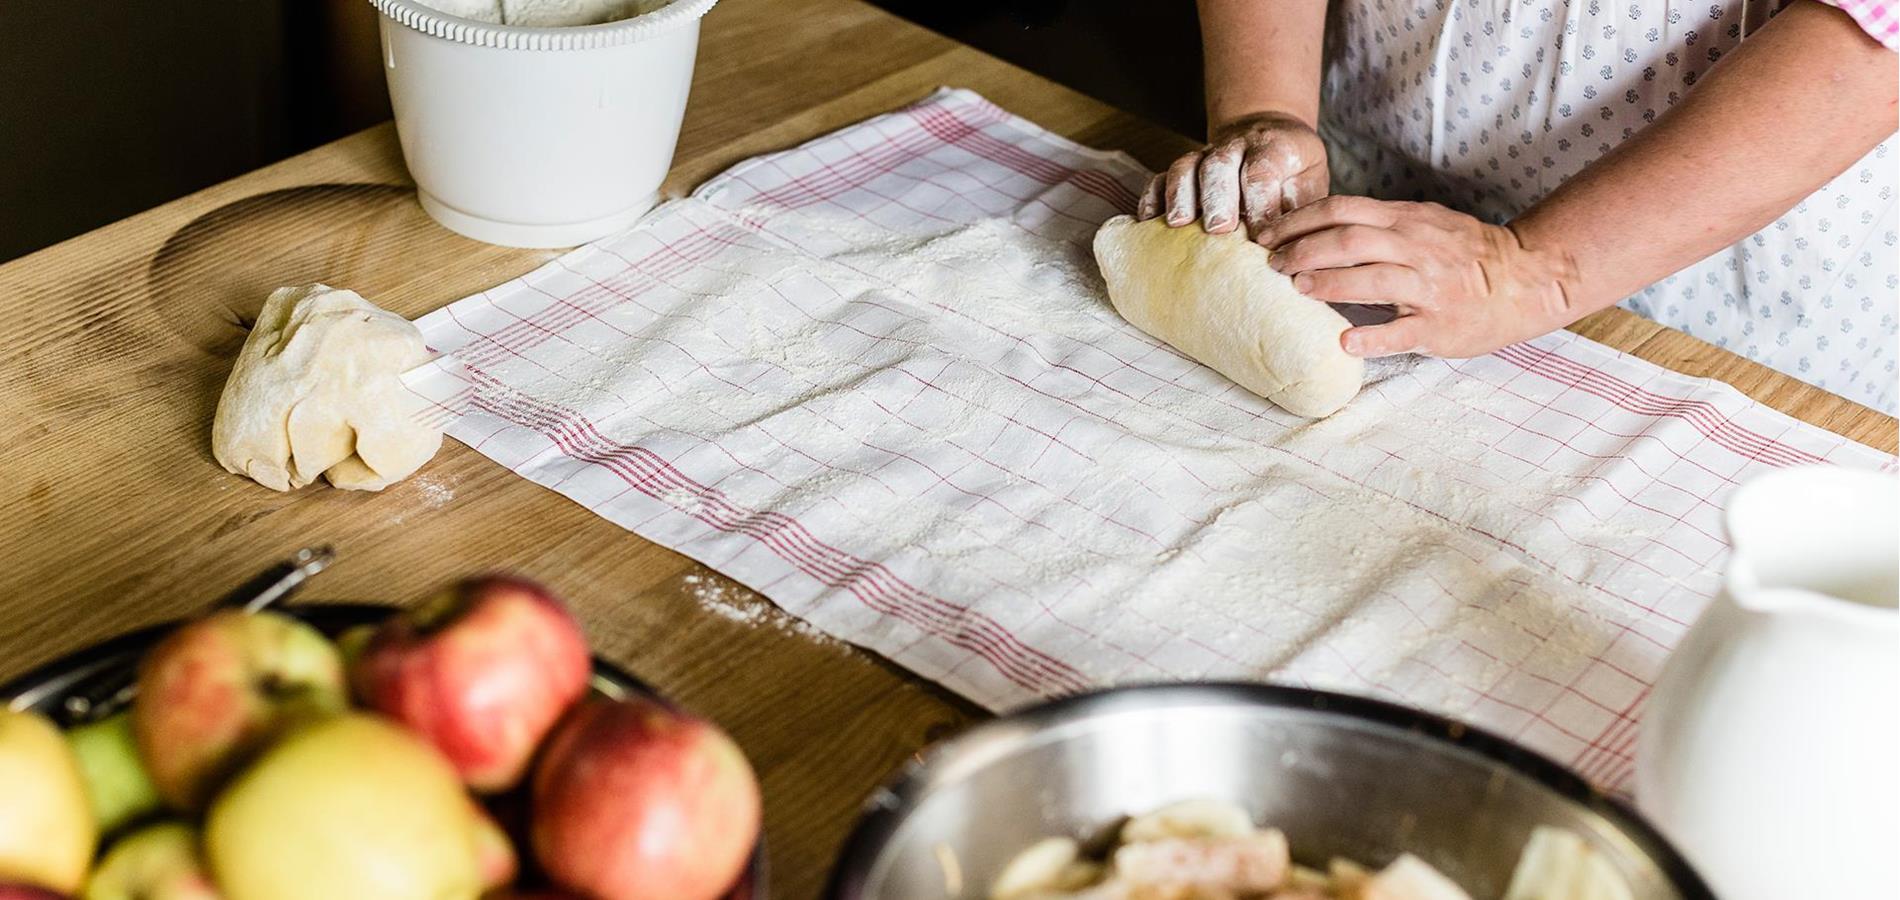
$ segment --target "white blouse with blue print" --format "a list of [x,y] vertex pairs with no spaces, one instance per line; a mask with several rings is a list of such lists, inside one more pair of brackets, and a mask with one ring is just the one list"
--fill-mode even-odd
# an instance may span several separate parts
[[[1700,3],[1623,0],[1341,0],[1331,10],[1321,131],[1328,144],[1334,193],[1432,200],[1495,222],[1510,219],[1682,99],[1717,60],[1767,20],[1781,3],[1720,0]],[[1627,298],[1622,306],[1860,403],[1895,413],[1900,303],[1895,140],[1891,138],[1763,230]]]

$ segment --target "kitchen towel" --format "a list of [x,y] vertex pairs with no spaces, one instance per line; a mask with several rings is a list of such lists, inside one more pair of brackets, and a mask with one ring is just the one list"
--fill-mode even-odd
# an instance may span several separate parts
[[828,633],[875,651],[994,710],[1114,683],[1207,678],[1261,679],[1376,695],[1456,717],[1529,743],[1613,790],[1628,787],[1635,722],[1664,655],[1713,594],[1727,550],[1719,511],[1736,484],[1771,467],[1820,462],[1891,470],[1894,458],[1761,406],[1721,383],[1685,377],[1561,331],[1472,361],[1407,358],[1376,363],[1364,392],[1334,418],[1311,422],[1283,412],[1127,325],[1110,309],[1088,247],[1098,223],[1130,208],[1147,173],[1128,157],[1074,145],[964,90],[945,90],[915,105],[738,165],[620,234],[568,253],[527,275],[447,306],[419,322],[431,346],[462,359],[461,376],[423,380],[455,439],[635,533],[704,562]]

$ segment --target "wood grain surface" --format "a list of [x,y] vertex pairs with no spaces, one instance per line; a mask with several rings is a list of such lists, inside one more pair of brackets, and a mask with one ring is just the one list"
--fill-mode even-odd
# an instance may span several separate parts
[[[0,267],[0,609],[0,679],[136,626],[188,614],[301,545],[334,542],[341,560],[306,596],[410,604],[445,582],[480,570],[511,570],[546,581],[574,603],[600,652],[729,728],[752,757],[765,786],[774,896],[815,896],[862,797],[904,758],[981,712],[863,652],[814,635],[761,598],[678,555],[650,544],[453,442],[417,477],[377,495],[314,488],[282,495],[224,473],[209,456],[208,429],[217,395],[249,318],[274,286],[318,280],[352,288],[411,318],[537,267],[555,254],[480,245],[436,227],[416,205],[391,126],[382,125]],[[919,98],[941,84],[971,87],[1014,112],[1092,146],[1124,149],[1152,167],[1163,164],[1190,142],[853,0],[725,0],[707,18],[688,117],[667,189],[678,194],[742,158],[791,144]],[[1895,421],[1618,310],[1585,321],[1582,334],[1682,372],[1725,379],[1763,403],[1887,451],[1895,450]]]

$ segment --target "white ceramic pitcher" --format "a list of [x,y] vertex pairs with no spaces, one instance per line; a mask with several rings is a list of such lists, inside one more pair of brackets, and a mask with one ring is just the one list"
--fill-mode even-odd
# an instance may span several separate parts
[[1722,591],[1667,661],[1644,716],[1638,763],[1637,802],[1681,847],[1724,900],[1807,898],[1900,898],[1900,609],[1896,609],[1896,572],[1900,565],[1900,477],[1828,467],[1798,467],[1770,473],[1737,489],[1725,513],[1733,550]]

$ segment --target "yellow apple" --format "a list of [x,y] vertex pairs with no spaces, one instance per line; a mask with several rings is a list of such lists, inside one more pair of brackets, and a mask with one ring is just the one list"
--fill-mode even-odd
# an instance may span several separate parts
[[482,807],[471,799],[470,806],[475,822],[474,838],[478,877],[485,892],[498,890],[510,886],[519,873],[519,856],[506,830]]
[[433,747],[393,723],[373,715],[348,712],[304,726],[288,734],[232,780],[211,805],[205,825],[205,851],[215,878],[228,900],[410,900],[416,898],[473,898],[480,893],[476,824],[469,800],[453,768]]
[[67,894],[76,892],[83,883],[97,843],[97,829],[77,762],[62,733],[41,715],[0,708],[0,883],[24,883]]
[[114,842],[92,873],[83,896],[84,900],[220,900],[220,895],[201,859],[198,831],[188,824],[173,821],[148,825]]

